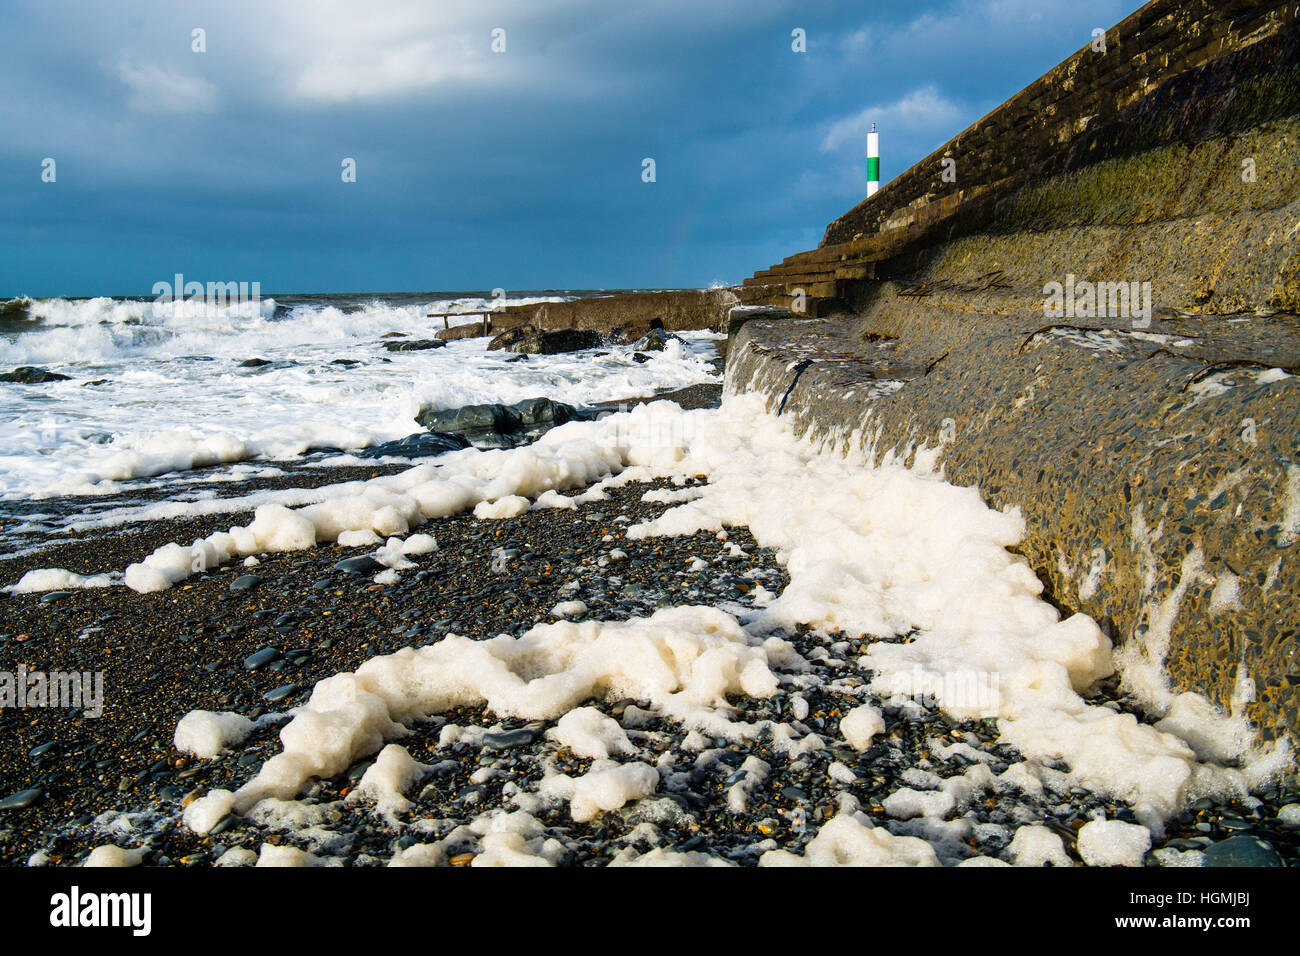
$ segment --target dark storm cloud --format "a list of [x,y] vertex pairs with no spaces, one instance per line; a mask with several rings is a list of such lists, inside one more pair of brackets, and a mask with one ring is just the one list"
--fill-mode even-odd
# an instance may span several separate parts
[[[591,1],[442,4],[406,0],[194,3],[17,1],[5,5],[7,55],[0,64],[0,205],[0,294],[140,294],[171,273],[261,281],[265,290],[370,290],[704,285],[737,280],[792,252],[817,244],[826,222],[857,201],[863,190],[862,134],[873,119],[882,129],[885,180],[917,160],[1128,12],[1113,0],[965,0],[925,3],[674,2],[625,7]],[[341,182],[340,162],[356,159],[357,182]],[[57,183],[40,182],[45,157],[57,162]],[[807,31],[807,53],[790,49],[795,28]],[[656,161],[656,183],[640,180],[645,156]],[[193,29],[205,30],[206,53],[191,50]],[[490,49],[495,28],[505,29],[505,53]]]

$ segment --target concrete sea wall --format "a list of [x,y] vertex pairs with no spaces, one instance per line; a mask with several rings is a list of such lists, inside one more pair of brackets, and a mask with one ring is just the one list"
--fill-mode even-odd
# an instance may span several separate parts
[[[769,303],[807,305],[804,313],[747,322],[736,330],[728,353],[727,389],[759,391],[801,434],[909,460],[920,445],[940,446],[947,479],[978,488],[992,507],[1019,507],[1028,524],[1021,550],[1061,609],[1092,614],[1122,649],[1132,691],[1161,711],[1181,691],[1196,691],[1227,710],[1243,708],[1266,739],[1300,734],[1300,232],[1300,37],[1297,4],[1156,0],[1107,33],[1107,53],[1084,49],[831,225],[822,246],[757,274],[746,286],[767,291]],[[1092,308],[1081,294],[1068,314],[1049,312],[1051,283],[1079,291],[1119,282],[1136,294],[1126,309]],[[940,179],[944,157],[956,159],[957,182]]]
[[[624,330],[633,338],[640,337],[656,318],[665,329],[672,331],[712,329],[725,332],[729,312],[733,307],[767,300],[766,290],[746,288],[722,288],[705,290],[676,290],[610,295],[559,302],[507,307],[490,314],[490,330],[495,333],[528,324],[545,331],[564,329],[598,330],[604,332]],[[483,334],[482,327],[476,325],[458,327],[438,333],[439,338],[460,338]]]

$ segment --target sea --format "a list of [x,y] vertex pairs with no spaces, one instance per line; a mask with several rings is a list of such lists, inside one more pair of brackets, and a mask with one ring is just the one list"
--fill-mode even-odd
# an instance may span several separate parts
[[496,299],[488,292],[280,295],[229,304],[110,297],[13,300],[0,311],[0,373],[29,365],[67,376],[67,380],[35,384],[0,383],[0,499],[116,494],[124,484],[217,464],[292,459],[326,450],[354,451],[421,431],[414,417],[423,409],[544,397],[577,405],[638,396],[718,380],[714,333],[692,331],[663,351],[638,354],[625,345],[552,356],[519,357],[508,351],[488,351],[485,337],[463,339],[430,351],[389,351],[385,344],[405,338],[431,338],[445,323],[427,313],[452,312],[451,325],[481,321],[478,309],[605,295],[603,291],[545,290]]

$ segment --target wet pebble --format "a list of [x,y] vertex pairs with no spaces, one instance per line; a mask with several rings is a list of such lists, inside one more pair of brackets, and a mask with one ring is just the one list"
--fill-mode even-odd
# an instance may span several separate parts
[[256,671],[280,659],[281,653],[277,648],[268,646],[246,657],[243,662],[243,668],[252,671]]
[[40,799],[43,793],[42,788],[29,788],[17,792],[0,800],[0,811],[21,810],[30,807]]

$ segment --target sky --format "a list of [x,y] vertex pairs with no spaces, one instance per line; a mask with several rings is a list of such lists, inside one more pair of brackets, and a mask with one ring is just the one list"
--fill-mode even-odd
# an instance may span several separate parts
[[611,0],[220,0],[0,0],[0,272],[0,296],[144,295],[163,279],[260,282],[263,293],[707,287],[735,281],[819,243],[827,224],[865,196],[865,133],[874,120],[881,133],[881,177],[886,183],[1074,52],[1139,6],[1137,0],[678,0],[635,4]]

